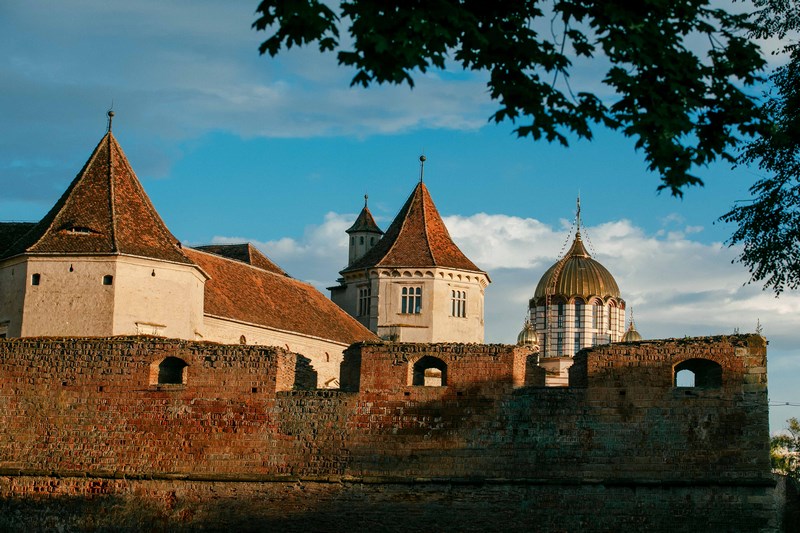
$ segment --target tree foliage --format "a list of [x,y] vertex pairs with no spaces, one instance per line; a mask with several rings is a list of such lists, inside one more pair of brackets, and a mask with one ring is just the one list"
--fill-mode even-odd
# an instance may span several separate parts
[[[532,0],[342,0],[333,8],[319,0],[263,0],[253,27],[268,34],[259,51],[275,56],[283,49],[315,43],[321,52],[336,52],[339,63],[357,69],[351,84],[366,87],[373,83],[414,84],[414,75],[455,62],[464,69],[489,73],[488,92],[499,105],[491,120],[514,122],[516,134],[566,144],[570,134],[591,140],[593,125],[602,124],[635,138],[651,170],[661,174],[660,188],[680,197],[685,186],[703,184],[693,171],[719,158],[734,160],[730,152],[741,136],[755,133],[761,125],[756,104],[742,89],[759,82],[756,74],[765,62],[745,32],[752,29],[748,16],[710,7],[710,0],[553,0],[545,3]],[[602,80],[616,95],[613,101],[605,101],[592,92],[573,92],[568,82],[574,58],[591,58],[608,67]],[[556,28],[542,33],[540,28]]]
[[786,39],[791,33],[800,31],[800,0],[755,0],[760,9],[757,15],[754,37],[779,39],[787,44],[780,51],[788,55],[788,61],[777,69],[770,77],[772,88],[763,105],[763,110],[772,125],[745,148],[740,159],[741,163],[755,166],[766,175],[749,188],[753,200],[738,204],[720,218],[724,221],[737,223],[738,228],[729,241],[730,246],[740,244],[744,247],[737,260],[748,267],[752,281],[764,282],[765,288],[771,288],[777,296],[785,289],[796,289],[800,284],[800,44]]
[[788,476],[800,481],[800,422],[795,418],[788,419],[788,433],[773,436],[770,440],[770,455],[772,468],[774,472],[780,473]]

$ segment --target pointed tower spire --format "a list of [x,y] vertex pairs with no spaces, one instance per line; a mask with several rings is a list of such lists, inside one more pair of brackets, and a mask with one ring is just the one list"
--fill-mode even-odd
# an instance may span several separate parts
[[381,239],[383,232],[376,223],[368,207],[368,195],[364,194],[364,206],[353,225],[345,231],[349,236],[349,251],[348,266],[354,262],[362,257]]
[[640,333],[636,330],[635,323],[633,315],[633,309],[631,306],[630,310],[629,325],[627,330],[622,338],[622,342],[632,342],[641,341],[642,337]]

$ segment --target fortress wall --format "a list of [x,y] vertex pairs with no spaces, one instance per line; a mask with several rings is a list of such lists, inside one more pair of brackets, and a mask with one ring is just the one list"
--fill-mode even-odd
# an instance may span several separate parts
[[[769,473],[767,408],[763,338],[739,336],[685,343],[695,354],[725,362],[724,386],[719,389],[684,389],[671,387],[673,341],[650,342],[620,350],[617,345],[591,350],[576,361],[576,368],[588,368],[586,388],[514,387],[526,375],[521,366],[527,354],[512,346],[373,344],[352,347],[345,356],[344,371],[361,375],[359,392],[293,390],[302,375],[299,356],[274,348],[221,345],[143,337],[99,339],[25,339],[0,341],[0,472],[159,477],[181,476],[208,479],[280,480],[284,479],[447,480],[496,480],[650,482],[662,483],[764,481]],[[408,386],[409,368],[425,353],[448,362],[448,387]],[[180,356],[188,362],[186,385],[150,385],[152,365],[169,355]]]
[[[277,348],[221,345],[146,337],[0,340],[0,528],[42,527],[140,529],[254,528],[279,525],[286,530],[395,530],[486,530],[500,522],[508,530],[567,530],[774,531],[774,506],[768,456],[765,342],[755,335],[704,339],[655,341],[598,348],[580,354],[570,377],[584,386],[553,388],[525,385],[525,376],[542,376],[528,367],[529,354],[512,346],[373,344],[352,346],[345,355],[342,380],[357,385],[352,391],[301,390],[308,360]],[[723,384],[716,389],[672,387],[672,366],[687,355],[723,364]],[[409,386],[409,368],[425,354],[447,362],[447,387]],[[150,385],[153,365],[167,356],[179,356],[188,363],[186,385]]]
[[499,530],[510,532],[591,532],[642,531],[664,533],[715,531],[751,533],[780,531],[770,495],[761,486],[686,486],[574,484],[399,483],[241,482],[217,482],[0,476],[0,529],[10,531],[273,531],[292,532],[327,531],[374,532],[441,531],[482,532]]

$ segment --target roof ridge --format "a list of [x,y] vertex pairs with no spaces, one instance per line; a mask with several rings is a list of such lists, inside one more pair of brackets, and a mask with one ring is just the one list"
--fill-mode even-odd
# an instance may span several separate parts
[[[71,193],[80,181],[97,157],[100,151],[100,148],[106,136],[104,136],[96,146],[88,161],[84,165],[76,177],[70,183],[66,190],[59,198],[53,206],[37,224],[41,224],[49,216],[53,214],[52,218],[36,240],[19,252],[23,255],[27,250],[40,244],[53,228],[53,225],[57,218],[60,211],[59,205],[62,209],[69,198]],[[18,241],[22,240],[21,236]],[[36,228],[34,227],[31,232]]]
[[[313,287],[313,284],[298,279],[286,274],[282,274],[259,267],[255,265],[226,256],[207,251],[194,247],[187,247],[187,249],[210,256],[237,264],[246,266],[262,272],[265,272],[271,275],[277,276],[279,278],[292,280]],[[250,244],[249,242],[237,244],[237,245],[246,244]],[[234,246],[225,244],[221,246]]]
[[[399,236],[403,234],[404,229],[409,220],[408,214],[412,211],[416,196],[413,191],[410,199],[400,209],[395,217],[395,219],[399,216],[405,207],[408,206],[403,217],[395,238],[387,250],[383,255],[384,258],[390,254],[394,249],[398,242]],[[382,258],[379,262],[383,260]]]
[[[418,186],[420,189],[421,193],[423,226],[424,228],[425,242],[432,259],[433,266],[438,266],[436,256],[433,248],[431,245],[431,240],[429,232],[430,230],[428,223],[428,215],[424,197],[427,191],[429,197],[430,194],[421,179]],[[446,232],[446,225],[445,230]],[[448,236],[449,238],[449,231]]]
[[[114,138],[113,137],[110,128],[104,139],[108,139],[109,144],[108,157],[108,168],[109,194],[108,198],[111,221],[110,229],[112,234],[110,237],[112,248],[115,252],[120,251],[116,241],[117,231],[117,222],[115,200],[115,184],[113,168],[113,160],[112,147],[117,144]],[[114,140],[114,144],[110,140]]]
[[[173,246],[180,255],[189,260],[182,251],[182,245],[173,234],[169,231],[149,197],[145,191],[143,186],[138,178],[122,148],[116,140],[110,130],[107,134],[113,142],[112,144],[121,156],[120,160],[133,179],[135,185],[134,190],[144,205],[156,222],[160,222],[155,225],[157,230],[165,240]],[[113,222],[115,230],[116,217],[114,217]]]

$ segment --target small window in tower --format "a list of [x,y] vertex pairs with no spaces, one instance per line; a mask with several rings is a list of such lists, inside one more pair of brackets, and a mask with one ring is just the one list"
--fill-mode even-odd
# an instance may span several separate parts
[[561,303],[559,303],[557,309],[557,327],[561,328],[564,327],[565,308],[565,304]]
[[583,316],[583,308],[584,310],[583,302],[577,300],[574,305],[575,305],[575,328],[582,328]]
[[239,339],[239,344],[241,345],[245,345],[247,344],[247,340],[245,335],[241,335]]
[[364,243],[364,238],[362,235],[360,238],[360,244],[363,245]]
[[466,300],[467,292],[460,290],[451,290],[451,316],[456,317],[462,318],[466,317]]
[[102,281],[103,285],[112,285],[113,283],[113,276],[111,275],[104,275]]
[[362,287],[358,289],[358,316],[365,316],[369,315],[370,309],[370,305],[371,287],[367,286],[368,287]]
[[375,239],[374,237],[370,237],[370,246],[374,245],[374,239]]
[[401,291],[401,313],[408,314],[421,314],[421,301],[422,287],[403,287]]
[[37,286],[40,285],[41,277],[42,276],[38,273],[34,273],[31,277],[31,285]]

